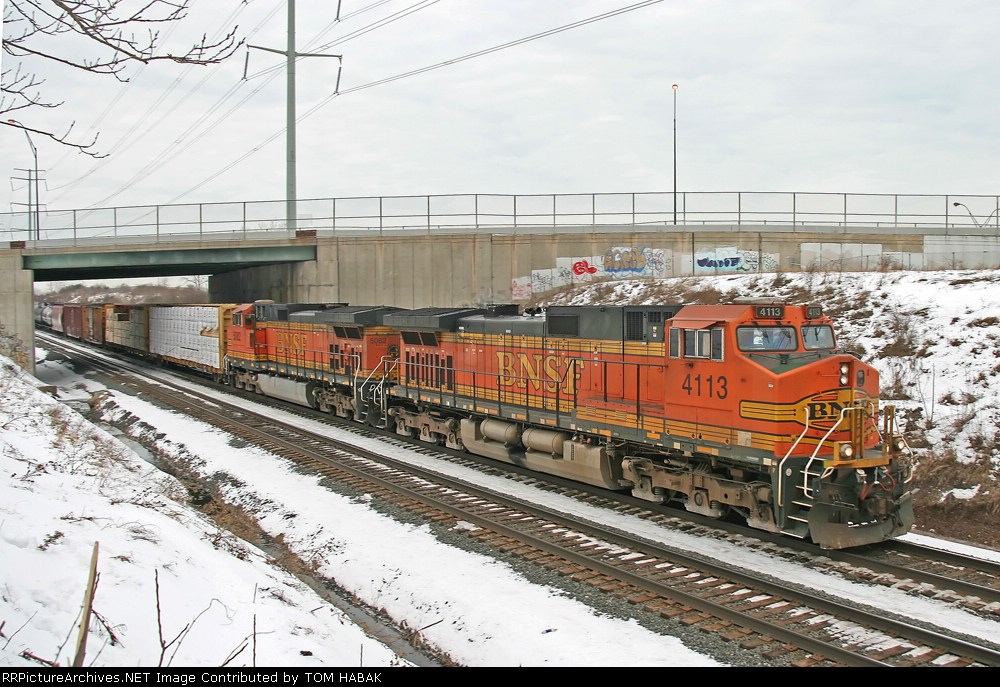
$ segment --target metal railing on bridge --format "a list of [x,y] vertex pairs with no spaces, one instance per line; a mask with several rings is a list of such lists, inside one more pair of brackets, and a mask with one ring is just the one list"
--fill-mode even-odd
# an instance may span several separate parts
[[516,195],[474,194],[299,199],[294,227],[285,220],[285,200],[137,206],[67,210],[40,210],[34,219],[26,212],[0,213],[0,239],[18,247],[37,243],[53,246],[62,245],[272,239],[309,235],[330,236],[377,232],[438,233],[481,231],[496,233],[565,229],[627,227],[667,230],[730,226],[740,228],[791,230],[807,227],[844,230],[868,227],[887,229],[921,229],[931,233],[1000,236],[1000,195],[944,195],[766,192],[662,192]]

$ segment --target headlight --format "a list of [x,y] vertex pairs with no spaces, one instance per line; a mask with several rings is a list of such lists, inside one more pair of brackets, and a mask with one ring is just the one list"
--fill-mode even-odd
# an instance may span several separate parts
[[892,450],[895,452],[902,452],[906,448],[906,444],[905,439],[901,436],[897,436],[892,437],[891,444]]
[[855,455],[855,451],[854,446],[850,443],[840,443],[838,450],[838,457],[842,459],[851,460]]
[[849,365],[846,363],[841,363],[839,366],[839,382],[841,386],[847,386],[849,379]]

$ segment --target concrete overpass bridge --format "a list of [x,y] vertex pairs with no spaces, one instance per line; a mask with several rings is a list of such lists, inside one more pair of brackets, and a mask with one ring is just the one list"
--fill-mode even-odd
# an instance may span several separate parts
[[403,307],[479,305],[494,302],[523,302],[553,288],[595,280],[808,270],[1000,268],[1000,196],[901,195],[824,193],[686,192],[522,195],[453,195],[299,200],[294,227],[284,220],[285,201],[156,206],[0,214],[0,325],[33,349],[32,289],[35,281],[114,280],[133,277],[208,275],[211,301],[242,302],[263,298],[286,301],[397,305]]

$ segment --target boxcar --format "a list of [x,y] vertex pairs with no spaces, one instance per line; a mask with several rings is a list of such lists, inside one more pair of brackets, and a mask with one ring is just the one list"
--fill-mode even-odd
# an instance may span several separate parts
[[83,319],[83,305],[79,304],[64,304],[62,312],[62,322],[64,335],[71,338],[78,339],[82,339]]
[[150,306],[148,312],[149,353],[157,358],[214,375],[222,375],[224,371],[226,335],[235,304],[212,304],[208,305],[160,305]]
[[113,347],[123,348],[131,352],[143,355],[148,354],[148,305],[127,305],[114,305],[105,309],[105,342]]
[[105,338],[105,309],[109,306],[92,304],[83,306],[82,329],[82,339],[88,342],[100,345],[104,344]]

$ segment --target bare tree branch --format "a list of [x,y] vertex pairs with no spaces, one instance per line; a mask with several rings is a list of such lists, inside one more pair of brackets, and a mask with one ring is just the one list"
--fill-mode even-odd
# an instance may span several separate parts
[[97,158],[107,157],[107,154],[100,154],[95,151],[91,150],[97,139],[97,135],[88,143],[77,143],[69,140],[69,135],[76,122],[71,122],[65,133],[60,136],[46,130],[40,130],[31,128],[23,125],[15,120],[10,119],[5,122],[0,122],[5,125],[17,128],[49,138],[63,145],[70,147],[76,148],[92,157]]
[[[64,103],[50,100],[42,94],[45,80],[37,76],[35,65],[52,64],[105,76],[109,75],[121,82],[128,82],[123,72],[130,64],[168,61],[179,64],[200,65],[216,64],[230,57],[244,42],[236,37],[236,26],[219,40],[209,40],[206,34],[182,52],[161,49],[160,27],[173,25],[186,19],[191,0],[149,0],[137,5],[130,0],[6,0],[4,7],[2,48],[9,66],[0,75],[0,121],[41,135],[95,157],[103,157],[94,148],[97,138],[86,143],[70,138],[73,124],[63,133],[9,122],[12,113],[27,118],[34,110],[59,108]],[[82,56],[72,48],[80,46],[80,38],[88,48]],[[73,35],[79,40],[66,41]]]

